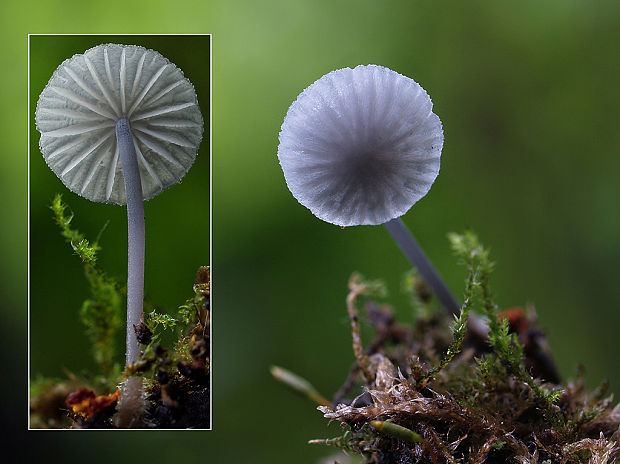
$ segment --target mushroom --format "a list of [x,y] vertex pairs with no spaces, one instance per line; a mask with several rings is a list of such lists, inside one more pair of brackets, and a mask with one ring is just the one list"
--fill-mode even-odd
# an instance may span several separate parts
[[[102,44],[66,60],[57,68],[38,100],[35,119],[40,134],[40,150],[47,164],[69,190],[92,201],[127,205],[128,227],[128,259],[126,361],[127,365],[135,362],[140,352],[134,329],[139,323],[143,309],[145,229],[143,203],[180,181],[194,163],[203,133],[203,120],[193,86],[180,69],[156,51],[134,45]],[[137,388],[137,379],[129,379],[125,389]]]
[[373,65],[360,65],[353,69],[347,68],[332,71],[319,79],[302,92],[288,110],[283,122],[279,136],[278,156],[287,185],[294,197],[320,219],[341,226],[384,224],[405,255],[419,271],[441,303],[449,311],[456,314],[460,311],[460,305],[400,218],[429,191],[440,169],[440,157],[444,139],[441,121],[433,112],[431,99],[421,86],[413,80],[385,67]]

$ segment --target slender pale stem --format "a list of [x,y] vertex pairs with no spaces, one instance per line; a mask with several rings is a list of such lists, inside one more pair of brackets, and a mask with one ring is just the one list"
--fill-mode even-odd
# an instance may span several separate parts
[[[461,306],[447,286],[409,230],[404,224],[400,218],[395,218],[384,224],[402,251],[412,264],[416,267],[427,284],[443,306],[451,313],[456,315],[460,314]],[[480,339],[486,339],[488,330],[484,322],[479,318],[470,313],[468,320],[468,329]]]
[[386,222],[385,226],[403,252],[413,265],[417,268],[421,275],[432,291],[444,307],[453,314],[459,315],[460,311],[460,305],[450,291],[445,283],[411,233],[399,217]]
[[127,292],[127,321],[126,344],[126,363],[131,364],[137,360],[140,351],[133,325],[138,325],[143,311],[144,275],[145,235],[144,205],[140,173],[135,151],[133,138],[130,129],[130,124],[127,118],[121,118],[116,123],[116,133],[125,184],[128,222],[128,269]]

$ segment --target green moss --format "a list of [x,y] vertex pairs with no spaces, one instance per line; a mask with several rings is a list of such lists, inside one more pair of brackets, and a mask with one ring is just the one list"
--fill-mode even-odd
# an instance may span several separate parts
[[[72,226],[74,216],[59,194],[54,198],[51,208],[62,235],[82,261],[90,292],[89,298],[81,304],[80,317],[90,341],[97,368],[83,371],[78,375],[68,372],[68,379],[53,379],[39,377],[31,381],[31,428],[59,428],[71,426],[90,428],[109,428],[114,426],[111,419],[115,404],[114,393],[122,379],[137,374],[145,379],[148,401],[145,422],[155,428],[205,428],[210,426],[210,380],[209,376],[210,366],[210,279],[208,267],[200,267],[191,297],[180,306],[175,314],[167,314],[156,311],[152,303],[145,301],[144,319],[137,328],[142,345],[142,353],[136,362],[123,370],[118,362],[114,362],[117,355],[114,351],[115,339],[122,325],[122,307],[126,294],[126,288],[104,272],[97,264],[97,255],[101,248],[98,243],[99,237],[91,244],[81,232]],[[70,416],[65,400],[69,393],[92,390],[92,403],[87,417],[81,411]],[[112,398],[112,403],[103,410],[96,409],[98,402]]]
[[102,372],[109,372],[114,363],[115,354],[115,337],[122,325],[121,310],[122,299],[117,289],[117,284],[103,274],[92,267],[88,265],[85,269],[91,292],[91,298],[84,301],[80,310],[80,319],[86,328],[86,332],[91,342],[94,359],[100,368]]
[[[368,320],[376,327],[376,337],[366,349],[354,341],[356,364],[349,373],[344,387],[335,394],[331,405],[323,405],[318,408],[329,421],[339,421],[345,430],[342,436],[310,442],[335,446],[360,455],[366,463],[493,463],[502,462],[566,464],[612,464],[620,454],[618,435],[620,417],[603,385],[590,395],[584,389],[582,376],[564,386],[543,380],[558,376],[542,332],[536,330],[533,310],[516,309],[502,313],[493,300],[490,282],[493,265],[488,252],[471,232],[448,237],[458,260],[467,270],[462,310],[451,327],[446,316],[431,312],[418,311],[410,329],[394,322],[394,314],[383,312],[380,318],[372,316],[372,301],[367,307]],[[476,311],[486,319],[488,335],[467,331],[470,311]],[[365,282],[356,275],[349,283],[348,303],[354,303],[359,290],[365,288]],[[416,304],[430,305],[424,288],[410,279],[409,289],[419,293],[412,298]]]
[[90,244],[88,240],[78,230],[71,228],[71,223],[74,217],[73,213],[67,214],[68,206],[62,200],[62,195],[57,193],[50,207],[52,209],[56,223],[60,227],[62,236],[67,240],[74,251],[84,263],[92,266],[96,265],[97,253],[100,249],[98,243]]
[[71,209],[62,201],[62,197],[59,193],[54,199],[51,205],[55,220],[59,227],[62,235],[84,264],[84,270],[90,289],[90,298],[83,302],[80,312],[80,319],[86,328],[86,332],[91,342],[94,359],[102,373],[110,374],[114,366],[115,352],[115,337],[122,325],[122,286],[115,280],[102,271],[97,265],[97,253],[101,250],[98,239],[91,244],[81,232],[70,226],[75,215],[66,213]]
[[146,313],[145,318],[145,322],[148,328],[158,336],[160,328],[163,330],[170,329],[174,328],[177,324],[177,319],[167,314],[159,314],[154,309],[151,313]]
[[[198,282],[193,286],[194,296],[178,307],[177,313],[173,315],[154,312],[145,313],[144,324],[149,334],[147,340],[143,343],[142,354],[134,364],[126,368],[125,375],[141,375],[154,386],[158,383],[157,378],[165,373],[168,378],[179,377],[180,371],[189,365],[206,375],[210,369],[208,352],[209,342],[209,311],[208,307],[210,291],[208,267],[201,267],[197,278]],[[162,341],[164,331],[176,331],[175,343],[164,347]]]

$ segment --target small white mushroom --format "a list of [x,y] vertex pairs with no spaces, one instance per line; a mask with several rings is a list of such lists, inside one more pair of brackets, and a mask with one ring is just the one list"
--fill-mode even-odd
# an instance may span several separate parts
[[432,111],[432,103],[427,93],[413,80],[384,67],[371,65],[332,71],[315,82],[302,92],[290,107],[282,125],[278,155],[289,188],[296,199],[320,219],[341,226],[382,224],[405,213],[428,192],[438,173],[443,139],[442,125],[439,119]]
[[[40,96],[36,111],[36,125],[41,134],[40,149],[47,164],[70,190],[93,201],[128,205],[128,256],[126,364],[135,362],[140,352],[134,329],[139,323],[143,308],[144,266],[144,202],[180,181],[194,163],[203,133],[203,121],[194,88],[180,69],[156,51],[133,45],[103,44],[67,59],[58,67]],[[125,393],[118,406],[131,403],[127,398],[139,397],[138,390]],[[140,389],[142,384],[135,379],[126,383],[126,389]]]
[[459,313],[460,306],[415,240],[399,218],[427,193],[439,172],[443,133],[441,121],[432,111],[433,106],[429,96],[415,81],[387,68],[375,65],[346,68],[330,72],[319,79],[302,92],[288,110],[279,135],[278,157],[288,186],[294,197],[320,219],[341,226],[384,224],[403,251],[420,272],[444,306],[453,313]]
[[129,122],[140,173],[143,198],[148,200],[179,181],[193,165],[203,133],[203,121],[193,86],[180,69],[156,51],[133,45],[102,44],[64,61],[56,70],[39,98],[36,111],[37,128],[41,134],[40,149],[47,164],[70,190],[92,201],[121,204],[127,204],[122,165],[115,132],[116,122],[125,117]]

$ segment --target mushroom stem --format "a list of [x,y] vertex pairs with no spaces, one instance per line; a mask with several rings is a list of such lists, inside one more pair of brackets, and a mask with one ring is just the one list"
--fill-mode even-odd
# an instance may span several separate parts
[[384,224],[402,251],[409,260],[418,270],[423,278],[429,286],[431,290],[446,309],[453,314],[459,315],[461,306],[452,294],[445,283],[411,233],[400,218],[395,218]]
[[127,292],[127,321],[126,344],[126,365],[133,363],[138,359],[140,351],[134,328],[139,324],[143,309],[144,277],[145,233],[144,204],[140,174],[134,144],[133,137],[131,133],[129,120],[123,116],[116,123],[116,135],[123,171],[126,194],[128,225],[128,269]]
[[[447,286],[409,230],[404,224],[400,218],[396,218],[389,221],[384,224],[401,250],[409,260],[418,270],[432,291],[446,310],[455,315],[460,314],[461,306],[450,291]],[[483,320],[470,313],[468,320],[468,330],[476,337],[480,340],[487,340],[488,329]]]

